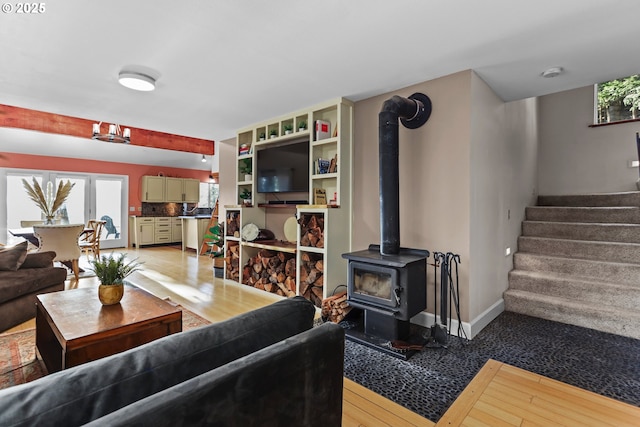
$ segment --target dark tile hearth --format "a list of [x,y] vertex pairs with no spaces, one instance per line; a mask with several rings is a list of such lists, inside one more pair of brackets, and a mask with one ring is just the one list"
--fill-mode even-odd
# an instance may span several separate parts
[[[620,336],[509,312],[503,312],[470,342],[452,336],[446,348],[431,345],[405,361],[348,340],[345,344],[345,376],[383,396],[388,398],[434,422],[438,420],[484,364],[490,358],[640,407],[640,340]],[[412,325],[418,333],[428,336],[430,330]]]

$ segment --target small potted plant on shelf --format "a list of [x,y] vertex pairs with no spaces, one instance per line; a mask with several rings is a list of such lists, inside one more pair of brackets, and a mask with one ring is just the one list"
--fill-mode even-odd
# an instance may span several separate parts
[[90,261],[92,269],[100,283],[98,291],[98,295],[100,300],[103,305],[110,305],[119,303],[123,296],[124,292],[124,285],[123,280],[132,273],[139,270],[141,263],[137,262],[137,258],[129,261],[126,260],[126,255],[124,252],[115,258],[112,252],[109,256],[103,256]]
[[239,195],[239,197],[243,200],[243,204],[247,206],[251,206],[252,202],[251,197],[252,199],[252,192],[247,189],[245,187]]
[[270,138],[274,138],[278,136],[277,134],[277,130],[276,129],[272,129],[270,132]]
[[298,126],[298,131],[301,132],[305,131],[307,129],[307,125],[306,121],[301,121]]
[[252,159],[248,158],[243,159],[239,160],[239,172],[244,175],[244,181],[251,181],[252,179]]
[[224,262],[224,227],[223,223],[219,223],[216,225],[209,228],[209,232],[203,236],[206,239],[210,239],[206,242],[208,247],[206,254],[213,258],[214,277],[223,278]]
[[293,125],[291,124],[285,124],[283,128],[286,135],[291,134],[293,131]]
[[265,132],[261,132],[259,135],[259,139],[260,141],[264,141],[266,137]]

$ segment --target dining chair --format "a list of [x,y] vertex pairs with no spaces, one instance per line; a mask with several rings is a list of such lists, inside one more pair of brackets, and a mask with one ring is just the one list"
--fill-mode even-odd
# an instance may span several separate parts
[[92,252],[94,258],[100,258],[100,242],[103,229],[107,221],[102,220],[89,220],[87,226],[88,232],[84,233],[79,242],[80,247],[82,252],[86,253],[87,259],[89,259],[89,252]]
[[79,280],[79,259],[82,253],[79,244],[79,239],[84,230],[84,224],[70,224],[66,225],[33,225],[34,235],[39,239],[39,245],[38,252],[54,251],[57,254],[53,261],[64,262],[70,262],[76,280]]

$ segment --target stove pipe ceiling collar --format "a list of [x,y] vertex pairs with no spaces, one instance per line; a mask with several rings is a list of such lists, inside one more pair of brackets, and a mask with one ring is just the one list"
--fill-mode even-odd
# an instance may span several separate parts
[[380,205],[380,226],[381,240],[380,251],[381,255],[394,255],[399,253],[400,247],[399,198],[399,133],[398,118],[406,128],[415,129],[423,125],[429,119],[432,109],[431,99],[422,93],[415,93],[407,98],[400,97],[396,95],[384,102],[379,115],[379,183]]

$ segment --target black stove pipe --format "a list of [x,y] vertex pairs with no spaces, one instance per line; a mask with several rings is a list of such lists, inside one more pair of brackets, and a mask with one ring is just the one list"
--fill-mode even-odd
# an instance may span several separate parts
[[396,95],[384,102],[382,109],[379,114],[379,183],[380,205],[380,228],[381,240],[380,251],[381,255],[394,255],[399,253],[400,249],[399,196],[399,131],[398,118],[405,127],[412,129],[422,126],[428,119],[431,113],[431,101],[425,94],[415,93],[408,98],[404,98]]

